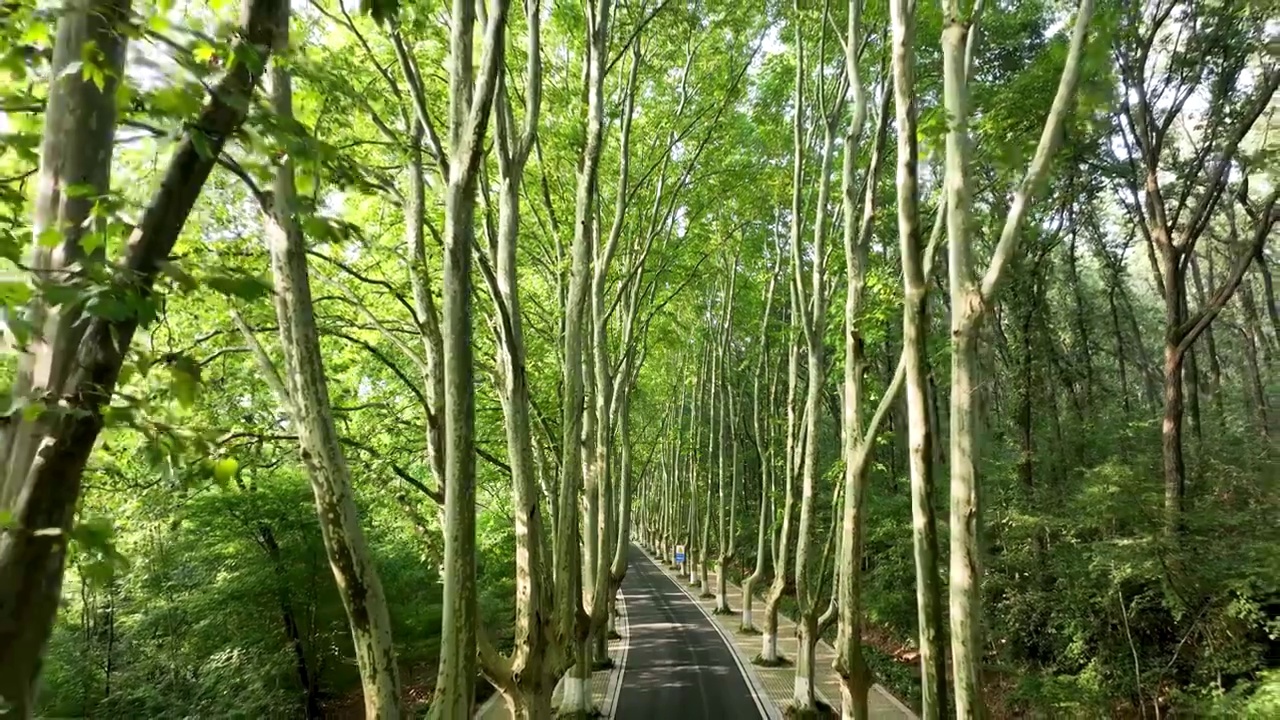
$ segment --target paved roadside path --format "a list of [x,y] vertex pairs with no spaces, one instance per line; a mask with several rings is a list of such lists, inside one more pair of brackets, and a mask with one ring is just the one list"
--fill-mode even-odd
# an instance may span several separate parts
[[682,720],[771,718],[777,715],[765,711],[769,701],[759,699],[744,675],[740,660],[702,609],[674,580],[654,564],[642,550],[634,545],[630,548],[628,572],[622,588],[629,616],[628,653],[613,717],[623,720],[678,718]]

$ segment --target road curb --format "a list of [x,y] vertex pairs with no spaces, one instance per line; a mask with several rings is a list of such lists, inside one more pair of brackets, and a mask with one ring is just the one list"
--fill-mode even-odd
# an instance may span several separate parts
[[622,689],[630,643],[629,617],[625,597],[620,588],[616,599],[620,624],[619,632],[620,638],[620,656],[618,661],[610,671],[609,678],[606,688],[605,699],[601,707],[601,712],[606,719],[615,717],[617,710],[617,701]]

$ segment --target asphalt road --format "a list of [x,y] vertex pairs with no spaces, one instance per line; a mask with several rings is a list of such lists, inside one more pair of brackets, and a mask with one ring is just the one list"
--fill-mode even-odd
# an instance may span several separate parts
[[629,568],[621,590],[625,597],[630,638],[621,689],[615,708],[617,720],[639,719],[644,720],[750,719],[762,716],[730,650],[707,618],[691,599],[650,561],[638,547],[630,547]]

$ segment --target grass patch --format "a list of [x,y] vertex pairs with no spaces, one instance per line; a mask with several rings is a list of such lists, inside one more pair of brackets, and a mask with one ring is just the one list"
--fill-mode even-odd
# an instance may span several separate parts
[[780,655],[774,660],[766,660],[763,656],[758,654],[751,659],[752,664],[757,666],[769,668],[792,667],[792,662],[784,656]]
[[715,615],[737,615],[738,613],[731,608],[722,608],[718,607],[713,609],[712,613]]
[[701,599],[711,599],[715,598],[715,594],[711,592],[704,592],[697,596]]
[[758,636],[763,635],[761,631],[753,626],[746,627],[739,627],[736,634],[746,636]]
[[559,720],[593,720],[606,717],[597,708],[593,708],[585,712],[563,712],[557,711],[554,716]]

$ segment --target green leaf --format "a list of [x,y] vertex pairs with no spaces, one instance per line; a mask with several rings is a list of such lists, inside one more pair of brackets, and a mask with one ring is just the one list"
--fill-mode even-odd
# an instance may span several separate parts
[[85,66],[86,76],[97,88],[100,92],[104,90],[105,86],[106,76],[103,70],[96,66]]
[[200,384],[201,368],[199,364],[189,356],[179,355],[170,362],[169,369],[172,377],[171,390],[181,406],[190,407],[195,403]]
[[63,238],[63,233],[55,227],[50,227],[40,232],[36,239],[39,246],[45,248],[53,248],[58,246],[61,242]]
[[64,191],[67,196],[73,198],[84,198],[93,196],[98,194],[98,188],[90,183],[76,183],[66,187]]
[[83,549],[100,551],[108,549],[114,536],[114,524],[110,519],[100,516],[80,521],[73,529],[71,534],[73,538]]
[[183,292],[190,292],[198,288],[198,281],[174,262],[164,261],[160,265],[160,272],[174,281]]
[[149,95],[148,102],[151,109],[160,114],[179,117],[195,114],[201,108],[201,98],[182,85],[172,85],[160,89]]
[[192,55],[195,60],[203,63],[207,63],[213,59],[216,55],[216,49],[211,45],[205,42],[200,42],[193,50]]
[[142,307],[136,302],[137,296],[132,294],[122,297],[109,293],[102,292],[94,294],[85,307],[86,311],[91,315],[115,322],[122,322],[136,315]]
[[106,559],[100,559],[81,563],[78,568],[80,574],[91,587],[105,587],[115,578],[115,567],[114,563]]
[[135,412],[134,408],[126,406],[113,406],[106,407],[103,413],[104,423],[107,427],[122,426],[130,426],[133,424]]
[[50,29],[47,23],[40,21],[35,21],[30,24],[22,35],[19,42],[24,45],[45,45],[49,43],[51,39]]
[[193,128],[191,132],[191,139],[199,155],[203,158],[208,159],[213,157],[213,148],[209,137],[200,130]]
[[205,280],[209,287],[222,294],[236,297],[251,302],[269,296],[272,291],[270,284],[264,280],[255,276],[247,274],[230,275],[226,274],[209,275]]
[[58,306],[69,305],[79,302],[83,298],[84,294],[81,288],[69,283],[50,282],[39,285],[42,299],[51,306]]
[[46,409],[46,405],[41,401],[34,401],[24,405],[21,410],[23,420],[27,422],[34,422],[43,414]]
[[232,62],[229,67],[236,62],[243,62],[255,74],[260,73],[265,69],[265,56],[255,47],[248,44],[242,44],[234,48],[232,58]]
[[79,239],[79,245],[87,255],[91,255],[98,249],[104,246],[105,242],[102,233],[98,232],[87,232]]
[[[25,303],[31,298],[31,288],[25,279],[15,275],[0,276],[0,301],[6,305],[20,305]],[[15,318],[5,317],[5,323],[12,322]]]
[[238,462],[233,458],[221,458],[214,463],[213,468],[213,475],[216,482],[223,485],[230,483],[235,477],[238,472],[239,466]]

